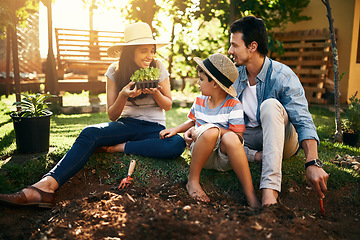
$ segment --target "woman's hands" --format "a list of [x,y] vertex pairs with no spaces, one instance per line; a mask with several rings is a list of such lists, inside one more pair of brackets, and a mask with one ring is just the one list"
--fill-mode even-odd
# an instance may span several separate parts
[[166,111],[170,110],[172,106],[172,100],[171,95],[170,84],[168,78],[158,84],[160,85],[156,88],[137,89],[134,82],[128,83],[119,93],[115,82],[108,78],[106,87],[107,91],[107,110],[110,121],[115,121],[119,118],[129,97],[134,98],[142,94],[151,94],[158,105],[158,106]]
[[[135,85],[135,82],[129,82],[119,93],[119,95],[123,95],[121,96],[129,98],[128,97],[134,98],[142,94],[142,90],[141,89],[137,89],[136,85]],[[133,87],[135,88],[131,89],[133,85],[134,85],[136,86]]]
[[[135,84],[135,82],[131,82],[125,86],[121,91],[119,94],[123,94],[123,96],[128,97],[134,98],[142,94],[154,94],[160,92],[162,88],[160,85],[156,88],[150,88],[138,89]],[[133,85],[134,87],[135,88],[131,89]]]
[[157,88],[146,88],[142,90],[142,93],[145,94],[154,94],[160,92],[161,92],[162,87],[161,87],[159,84]]

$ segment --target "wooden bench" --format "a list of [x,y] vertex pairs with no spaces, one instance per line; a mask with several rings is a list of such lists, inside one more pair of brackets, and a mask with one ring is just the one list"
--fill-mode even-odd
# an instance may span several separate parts
[[[91,90],[103,92],[105,91],[105,81],[99,80],[99,76],[104,75],[109,65],[118,60],[107,57],[107,49],[113,45],[124,41],[124,37],[123,32],[102,31],[92,30],[83,30],[73,29],[55,28],[56,45],[57,55],[56,57],[57,61],[59,84],[59,90],[72,92],[72,90]],[[87,74],[87,81],[82,80],[77,82],[75,79],[67,80],[65,76],[69,73],[82,74]],[[71,89],[73,85],[76,89]]]
[[307,99],[309,103],[314,103],[323,104],[326,102],[325,97],[325,92],[333,92],[334,88],[334,80],[329,78],[330,70],[332,70],[332,51],[329,31],[326,29],[322,30],[310,30],[302,31],[282,32],[274,33],[274,39],[283,43],[284,53],[280,55],[275,52],[270,53],[271,58],[287,65],[297,74],[304,88]]

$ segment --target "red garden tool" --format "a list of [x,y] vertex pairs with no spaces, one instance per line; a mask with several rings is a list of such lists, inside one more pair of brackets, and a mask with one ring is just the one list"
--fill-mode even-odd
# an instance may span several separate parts
[[320,213],[324,218],[325,216],[325,210],[323,204],[323,199],[320,199]]
[[135,166],[136,162],[135,160],[131,160],[129,168],[127,177],[123,179],[122,180],[119,186],[118,185],[118,189],[123,189],[131,184],[131,183],[133,179],[132,177],[131,179],[131,175],[134,171]]

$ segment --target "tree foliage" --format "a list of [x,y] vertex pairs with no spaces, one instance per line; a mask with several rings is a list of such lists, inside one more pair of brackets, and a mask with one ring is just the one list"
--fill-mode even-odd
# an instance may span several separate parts
[[[10,26],[15,29],[16,25],[18,23],[20,26],[25,27],[26,25],[26,21],[30,14],[32,14],[39,10],[39,0],[1,0],[0,5],[0,37],[3,38],[6,36],[6,29],[9,25]],[[16,23],[13,20],[14,19],[18,22]],[[15,13],[16,17],[14,18],[14,15]]]
[[248,15],[254,15],[263,19],[268,29],[270,38],[269,44],[270,50],[275,50],[280,43],[272,39],[270,31],[274,28],[284,29],[287,23],[291,22],[294,23],[310,19],[310,17],[301,15],[301,11],[309,4],[310,0],[181,0],[129,0],[129,4],[126,16],[128,20],[143,21],[148,23],[154,27],[154,31],[156,34],[159,28],[164,28],[169,27],[168,22],[164,23],[161,22],[160,16],[166,16],[172,27],[166,31],[171,32],[171,42],[173,42],[169,55],[170,72],[182,77],[189,76],[195,76],[196,72],[194,68],[195,64],[192,59],[195,56],[202,57],[206,57],[215,52],[220,52],[226,54],[228,47],[229,32],[228,30],[231,23],[235,20]]

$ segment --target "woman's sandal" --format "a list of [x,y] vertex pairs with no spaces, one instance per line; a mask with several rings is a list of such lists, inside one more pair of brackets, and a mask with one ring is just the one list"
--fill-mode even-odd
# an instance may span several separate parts
[[29,186],[25,188],[32,189],[38,192],[40,196],[40,201],[28,201],[22,189],[21,191],[11,194],[0,194],[0,202],[7,204],[18,206],[37,206],[41,208],[51,208],[54,206],[55,200],[54,193],[51,193],[45,192],[33,186]]

